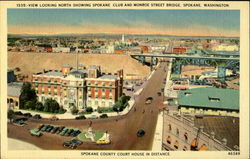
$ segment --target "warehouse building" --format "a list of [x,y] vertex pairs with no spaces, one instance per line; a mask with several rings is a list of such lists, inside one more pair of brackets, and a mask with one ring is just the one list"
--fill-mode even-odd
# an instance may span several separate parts
[[183,90],[185,91],[180,91],[178,95],[178,108],[180,112],[181,113],[185,114],[202,115],[213,115],[230,116],[239,117],[239,90],[230,89],[212,88],[193,88],[195,89]]

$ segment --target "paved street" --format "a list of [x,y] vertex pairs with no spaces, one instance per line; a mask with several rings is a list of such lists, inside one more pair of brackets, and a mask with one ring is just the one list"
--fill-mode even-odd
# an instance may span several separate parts
[[[8,124],[8,136],[12,138],[18,139],[35,144],[35,145],[44,149],[65,149],[62,145],[63,141],[70,140],[70,137],[61,137],[60,135],[45,133],[41,138],[33,137],[29,134],[28,129],[36,127],[41,123],[47,123],[57,125],[63,125],[67,127],[78,128],[81,130],[88,128],[88,124],[90,120],[93,122],[92,126],[93,130],[99,130],[108,131],[110,134],[112,144],[108,145],[97,145],[94,143],[84,143],[76,149],[81,149],[85,150],[89,149],[94,150],[102,149],[103,150],[151,150],[156,126],[159,110],[162,106],[163,97],[157,95],[157,92],[161,91],[161,88],[164,88],[163,79],[166,77],[167,71],[164,71],[165,67],[168,64],[164,62],[165,63],[161,63],[152,76],[146,83],[144,88],[140,94],[135,97],[135,103],[133,107],[130,112],[125,115],[115,117],[111,117],[106,119],[94,119],[81,120],[63,119],[56,121],[51,121],[47,119],[37,120],[33,119],[29,119],[24,127],[18,127],[12,124]],[[137,137],[136,133],[139,129],[143,129],[147,133],[142,137]],[[151,104],[145,105],[145,99],[148,97],[153,97],[153,100]]]

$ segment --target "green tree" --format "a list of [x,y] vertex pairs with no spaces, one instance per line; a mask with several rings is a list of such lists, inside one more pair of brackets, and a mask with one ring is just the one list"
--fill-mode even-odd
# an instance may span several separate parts
[[79,111],[77,107],[75,106],[73,106],[71,110],[71,113],[74,115],[78,113]]
[[91,112],[89,113],[93,112],[93,108],[91,107],[87,107],[86,110],[86,112]]
[[11,122],[14,117],[14,112],[11,108],[8,112],[7,117]]
[[24,109],[29,109],[34,110],[36,107],[36,103],[37,105],[36,101],[32,100],[31,101],[27,101],[24,106]]
[[24,108],[26,102],[31,101],[32,101],[36,103],[37,101],[37,97],[36,93],[34,89],[32,89],[31,84],[27,82],[28,83],[24,83],[21,89],[20,100],[20,107],[21,109]]
[[49,98],[45,100],[44,109],[45,112],[58,113],[58,111],[60,108],[60,107],[57,101],[51,98]]
[[44,107],[42,103],[41,102],[37,102],[36,105],[35,109],[39,111],[43,111]]

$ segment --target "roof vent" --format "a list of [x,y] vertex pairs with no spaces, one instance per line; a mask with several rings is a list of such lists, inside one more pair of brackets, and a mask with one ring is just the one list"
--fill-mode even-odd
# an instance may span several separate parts
[[220,102],[220,98],[214,97],[208,97],[210,101],[215,102]]

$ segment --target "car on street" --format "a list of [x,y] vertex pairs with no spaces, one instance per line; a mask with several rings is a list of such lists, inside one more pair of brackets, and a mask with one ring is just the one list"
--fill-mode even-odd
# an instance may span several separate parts
[[153,99],[152,97],[148,97],[147,99],[146,97],[145,104],[151,104]]
[[32,117],[31,113],[24,113],[23,115],[26,117]]
[[53,121],[59,120],[59,118],[54,115],[54,116],[51,117],[50,120]]
[[141,129],[137,131],[137,136],[140,137],[144,136],[145,135],[145,131],[142,129]]
[[97,119],[99,117],[97,115],[93,115],[88,118],[90,119]]
[[16,115],[22,115],[24,114],[20,111],[17,111],[13,113]]
[[43,134],[37,129],[32,129],[29,131],[32,136],[36,136],[39,137]]
[[63,144],[64,147],[71,148],[73,149],[78,148],[76,147],[80,145],[83,144],[83,142],[77,139],[73,139],[69,141],[65,141]]
[[19,126],[24,126],[25,122],[22,120],[15,120],[14,119],[13,124]]
[[102,139],[100,139],[95,142],[98,144],[110,144],[111,143],[110,140]]
[[83,115],[82,115],[75,117],[76,120],[80,120],[85,119],[87,118]]
[[42,118],[40,114],[36,114],[32,117],[35,119],[41,119]]

